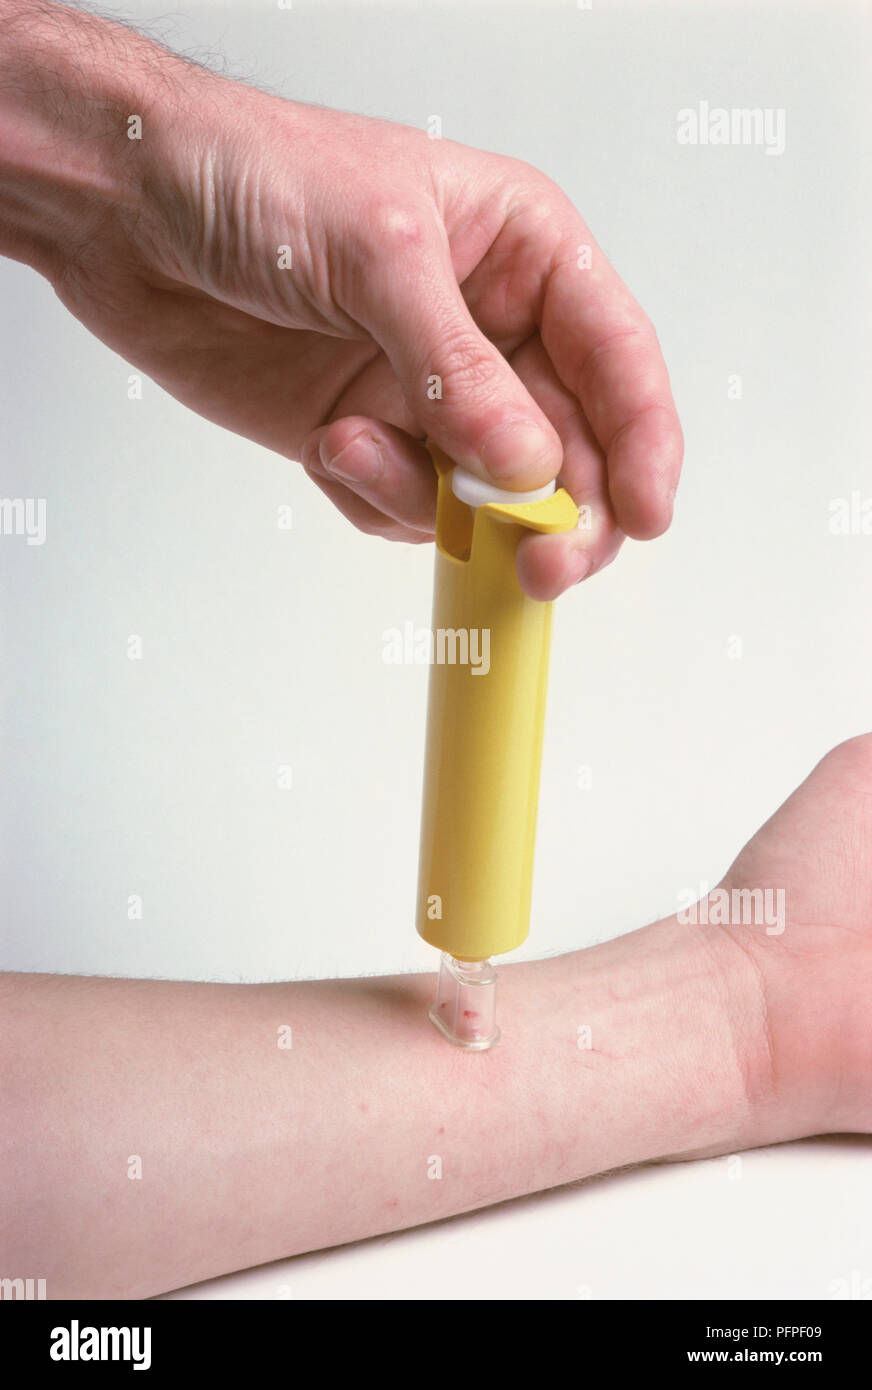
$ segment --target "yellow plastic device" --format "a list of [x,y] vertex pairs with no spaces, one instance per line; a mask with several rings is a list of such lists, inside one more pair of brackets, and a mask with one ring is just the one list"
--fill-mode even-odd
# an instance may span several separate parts
[[[455,466],[436,446],[430,445],[438,480],[432,659],[429,690],[417,916],[417,933],[451,959],[431,1017],[451,1040],[467,1047],[487,1047],[498,1037],[492,1016],[482,1022],[482,1010],[461,1008],[495,978],[491,967],[472,967],[519,946],[528,934],[551,628],[552,604],[528,598],[518,582],[515,561],[517,546],[525,531],[560,532],[577,526],[578,510],[566,490],[542,489],[531,495],[495,489]],[[482,1024],[471,1037],[462,1037],[464,1015]]]

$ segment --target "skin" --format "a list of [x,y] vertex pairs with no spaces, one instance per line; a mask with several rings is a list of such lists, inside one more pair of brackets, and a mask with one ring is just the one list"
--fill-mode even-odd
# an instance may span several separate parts
[[[41,1273],[52,1296],[140,1297],[263,1261],[435,1219],[626,1164],[723,1152],[832,1130],[872,1130],[868,1001],[872,979],[872,742],[866,737],[834,751],[738,858],[724,884],[787,889],[788,929],[776,938],[754,928],[684,926],[673,918],[580,953],[502,970],[500,1047],[479,1055],[452,1050],[424,1019],[432,977],[247,986],[14,975],[2,976],[3,1131],[0,1140],[1,1265]],[[296,460],[358,528],[415,543],[433,534],[433,475],[421,440],[430,436],[459,462],[507,487],[531,488],[558,474],[593,523],[567,537],[529,537],[519,551],[519,577],[533,597],[551,597],[612,559],[624,536],[656,537],[670,522],[682,441],[655,332],[560,189],[530,166],[389,124],[285,101],[209,75],[119,26],[34,0],[0,0],[0,250],[46,275],[64,304],[98,337],[204,417]],[[142,116],[142,140],[127,140],[129,114]],[[277,1047],[277,1029],[293,1027],[293,1049]],[[292,269],[276,266],[281,245],[292,248]],[[436,373],[443,399],[430,401],[426,387]],[[577,1047],[579,1026],[591,1028],[592,1047]],[[591,268],[579,268],[578,246],[591,247]],[[432,1155],[442,1159],[442,1178],[427,1177]],[[142,1178],[129,1177],[131,1154],[142,1160]]]
[[[466,1053],[445,1042],[425,1017],[435,984],[432,976],[240,986],[29,975],[0,976],[4,1127],[0,1139],[0,1265],[46,1276],[48,1297],[140,1298],[254,1264],[423,1223],[626,1165],[715,1155],[825,1132],[872,1132],[872,1033],[868,1027],[872,959],[872,735],[835,748],[739,855],[721,886],[785,889],[787,909],[784,933],[769,936],[764,927],[683,925],[673,917],[584,951],[500,969],[501,1043],[489,1053]],[[292,1027],[293,1047],[278,1048],[278,1029]],[[578,1047],[578,1027],[591,1028],[591,1047]],[[141,1178],[128,1176],[133,1155],[141,1159]]]
[[[570,201],[547,176],[521,161],[479,151],[399,125],[288,101],[212,75],[118,25],[38,0],[0,0],[0,250],[46,275],[64,304],[100,339],[201,415],[295,460],[353,524],[365,532],[415,543],[432,539],[435,508],[434,470],[422,441],[429,436],[459,463],[505,487],[524,490],[558,477],[587,512],[585,527],[566,536],[528,536],[518,551],[519,579],[533,598],[551,598],[614,559],[624,537],[653,538],[669,526],[681,462],[682,436],[654,327],[610,265]],[[127,138],[131,112],[142,117],[142,139]],[[277,268],[280,246],[291,247],[292,268]],[[441,377],[442,399],[428,399],[428,381]],[[578,266],[581,246],[590,248],[590,268]]]

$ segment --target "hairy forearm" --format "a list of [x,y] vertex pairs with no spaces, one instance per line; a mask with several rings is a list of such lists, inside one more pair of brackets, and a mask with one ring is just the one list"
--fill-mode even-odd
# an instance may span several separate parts
[[145,38],[119,24],[46,0],[0,0],[0,210],[0,253],[19,259],[51,277],[95,234],[102,220],[127,209],[133,216],[141,202],[143,181],[142,142],[132,121],[136,117],[155,143],[182,88],[198,81],[197,69]]
[[763,1074],[758,1070],[754,1010],[741,953],[668,921],[583,953],[501,969],[502,1042],[491,1053],[463,1053],[444,1041],[425,1018],[433,976],[242,986],[44,976],[5,976],[2,981],[7,1111],[0,1186],[7,1204],[2,1267],[46,1276],[49,1296],[141,1297],[253,1264],[415,1225],[638,1161],[727,1150],[762,1142]]

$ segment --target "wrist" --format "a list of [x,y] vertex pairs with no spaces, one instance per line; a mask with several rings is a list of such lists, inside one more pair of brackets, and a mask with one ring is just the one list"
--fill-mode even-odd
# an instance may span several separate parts
[[142,204],[146,174],[141,136],[152,123],[161,123],[178,87],[177,71],[188,66],[147,40],[117,24],[40,0],[0,0],[0,19],[5,33],[0,67],[0,250],[55,279],[111,218],[136,215]]
[[[553,1085],[555,1058],[562,1053],[563,1140],[583,1153],[584,1170],[575,1177],[651,1160],[686,1158],[736,1151],[788,1136],[777,1132],[781,1120],[773,1114],[768,1059],[754,972],[746,957],[715,932],[687,927],[670,918],[593,948],[519,968],[519,1020],[541,1075],[533,1080],[537,1091]],[[511,1070],[511,1020],[515,990],[511,968],[502,972],[500,1012],[504,1025],[503,1064]],[[535,988],[525,984],[520,971],[537,971]]]

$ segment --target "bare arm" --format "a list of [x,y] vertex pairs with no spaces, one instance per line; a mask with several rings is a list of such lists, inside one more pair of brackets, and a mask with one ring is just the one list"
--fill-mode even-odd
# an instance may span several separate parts
[[26,975],[0,976],[0,1037],[4,1121],[0,1159],[1,1265],[47,1277],[49,1296],[142,1297],[257,1263],[428,1221],[632,1163],[736,1150],[816,1133],[872,1130],[872,1041],[867,1020],[872,978],[872,735],[834,749],[745,848],[715,893],[782,888],[787,914],[779,926],[712,922],[687,923],[672,918],[583,952],[501,969],[503,1041],[491,1052],[465,1053],[446,1044],[425,1018],[433,976],[241,986]]
[[8,1089],[2,1189],[16,1194],[4,1243],[3,1266],[45,1271],[50,1296],[139,1297],[275,1258],[414,1225],[644,1159],[742,1146],[758,1141],[756,1096],[766,1079],[754,1070],[755,1019],[740,955],[665,923],[593,950],[502,970],[504,1039],[493,1052],[467,1055],[443,1041],[425,1018],[433,977],[242,986],[44,976],[5,976],[2,986]]

